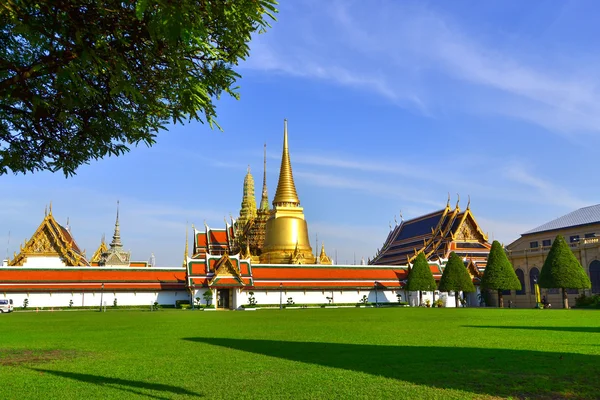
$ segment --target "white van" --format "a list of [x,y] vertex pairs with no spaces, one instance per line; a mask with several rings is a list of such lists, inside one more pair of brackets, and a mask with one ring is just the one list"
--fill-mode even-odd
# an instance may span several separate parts
[[0,313],[8,312],[9,313],[13,311],[13,300],[11,299],[0,299]]

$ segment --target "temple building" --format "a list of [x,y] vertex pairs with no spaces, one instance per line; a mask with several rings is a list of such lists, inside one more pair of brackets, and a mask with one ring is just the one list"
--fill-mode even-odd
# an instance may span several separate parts
[[[288,139],[288,122],[284,120],[282,155],[276,191],[270,209],[266,177],[266,146],[264,164],[261,202],[257,204],[255,196],[255,182],[249,167],[244,178],[240,213],[237,219],[231,218],[220,228],[209,227],[205,221],[203,231],[192,226],[193,238],[190,250],[187,235],[182,266],[170,268],[156,268],[146,262],[131,262],[129,252],[124,250],[121,239],[118,206],[113,237],[109,246],[103,238],[89,262],[76,244],[69,230],[55,222],[51,211],[20,253],[0,267],[0,292],[5,297],[10,297],[18,304],[26,299],[31,300],[30,306],[66,306],[70,300],[77,306],[103,303],[125,305],[173,304],[177,301],[203,299],[205,293],[211,293],[212,304],[224,309],[238,309],[254,301],[262,305],[278,305],[292,301],[298,304],[356,304],[362,301],[395,304],[400,300],[414,303],[418,297],[404,291],[410,264],[419,250],[426,253],[433,276],[440,280],[450,250],[462,254],[473,279],[477,283],[490,247],[485,236],[477,224],[468,205],[465,211],[448,206],[437,212],[402,223],[389,233],[382,249],[368,265],[333,265],[322,243],[320,249],[311,249],[308,227],[294,181]],[[436,292],[436,298],[444,300],[447,306],[454,306],[454,296]],[[423,296],[432,300],[433,292]],[[471,305],[477,305],[476,300],[470,300]]]
[[[600,204],[579,209],[543,224],[522,234],[520,238],[511,243],[506,247],[508,256],[521,283],[522,289],[518,291],[505,291],[505,303],[511,300],[516,307],[527,308],[533,308],[536,304],[535,285],[545,260],[557,235],[563,236],[573,252],[590,278],[592,285],[591,290],[568,289],[569,303],[573,304],[576,297],[583,293],[587,295],[600,294]],[[562,307],[562,295],[559,289],[541,289],[541,295],[546,297],[553,307]],[[489,299],[495,304],[494,295]]]
[[25,244],[20,246],[20,250],[18,254],[15,253],[12,260],[7,260],[7,266],[13,266],[35,267],[40,266],[90,266],[86,258],[85,251],[81,251],[71,234],[70,229],[59,224],[55,219],[52,213],[52,204],[46,212],[43,220],[30,239],[25,241]]
[[70,229],[59,224],[54,217],[51,205],[42,222],[32,236],[20,248],[20,252],[10,260],[5,260],[0,270],[0,297],[13,299],[17,308],[27,300],[29,307],[85,306],[116,305],[148,305],[158,302],[162,304],[173,304],[178,300],[186,300],[190,297],[186,285],[186,274],[184,268],[147,268],[149,263],[130,261],[129,252],[123,251],[121,242],[118,215],[110,248],[103,241],[89,262],[74,239]]
[[468,202],[465,210],[461,211],[458,200],[454,209],[450,205],[450,198],[448,198],[446,208],[421,216],[406,221],[402,220],[400,224],[391,229],[381,248],[368,264],[375,265],[405,265],[412,262],[419,252],[424,252],[428,260],[446,260],[452,251],[469,262],[478,272],[483,272],[491,246],[488,242],[488,238],[476,221],[470,208],[470,201]]

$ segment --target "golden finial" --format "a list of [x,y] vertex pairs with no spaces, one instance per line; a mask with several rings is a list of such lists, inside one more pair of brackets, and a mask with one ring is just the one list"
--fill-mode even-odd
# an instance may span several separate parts
[[184,258],[183,262],[183,266],[186,267],[189,254],[188,236],[188,232],[187,221],[186,222],[185,243]]
[[448,193],[447,206],[445,207],[449,208],[450,206],[451,197],[449,191]]
[[282,158],[278,184],[275,196],[273,202],[274,207],[279,204],[284,205],[292,205],[299,206],[300,202],[296,190],[293,178],[292,169],[289,153],[288,142],[287,123],[287,119],[284,119],[284,138]]
[[268,198],[268,194],[266,180],[266,143],[264,143],[264,147],[263,176],[263,180],[262,195],[260,205],[260,209],[264,211],[268,211],[269,209]]
[[46,204],[44,214],[46,218],[48,214],[48,208]]
[[394,218],[395,226],[399,225],[398,224],[396,217],[396,215],[394,215]]
[[459,205],[460,200],[460,196],[458,192],[457,194],[457,202],[455,208],[460,210]]
[[404,221],[403,218],[402,212],[400,209],[399,216],[402,223]]
[[468,195],[468,202],[466,208],[466,210],[469,210],[470,208],[470,195]]
[[52,215],[52,201],[50,201],[49,208],[49,215]]

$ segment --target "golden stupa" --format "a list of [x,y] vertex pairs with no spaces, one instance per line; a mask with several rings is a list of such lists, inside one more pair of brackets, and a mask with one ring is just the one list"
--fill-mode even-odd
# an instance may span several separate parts
[[265,239],[260,259],[260,263],[275,264],[311,264],[316,261],[311,248],[309,240],[308,229],[296,190],[293,178],[288,146],[287,120],[284,120],[284,137],[282,158],[278,184],[273,203],[274,207],[266,223]]

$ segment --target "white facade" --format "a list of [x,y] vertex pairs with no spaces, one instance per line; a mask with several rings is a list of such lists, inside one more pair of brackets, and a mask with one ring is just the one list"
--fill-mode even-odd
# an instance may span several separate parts
[[28,299],[28,308],[69,307],[72,300],[72,307],[91,307],[96,306],[100,307],[101,303],[109,307],[114,305],[114,300],[117,299],[117,306],[149,306],[157,302],[161,305],[175,305],[176,300],[189,300],[189,293],[183,290],[179,291],[137,292],[116,292],[110,291],[98,292],[54,292],[4,293],[0,294],[0,298],[12,298],[15,309],[23,306],[25,299]]

